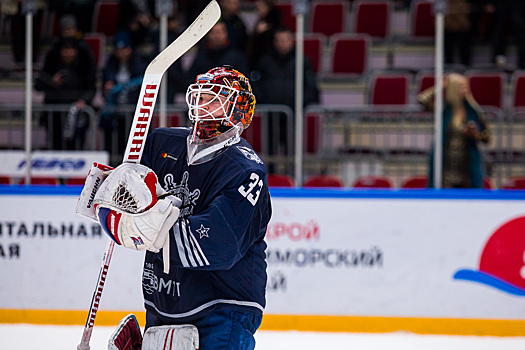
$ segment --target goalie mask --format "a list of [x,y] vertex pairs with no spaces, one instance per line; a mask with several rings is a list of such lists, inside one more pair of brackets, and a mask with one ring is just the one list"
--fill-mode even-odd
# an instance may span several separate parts
[[194,84],[189,86],[186,95],[186,100],[189,110],[188,114],[192,124],[192,130],[187,140],[189,164],[200,164],[212,159],[219,154],[227,147],[239,141],[240,135],[251,123],[256,102],[248,79],[241,73],[229,66],[224,66],[210,69],[207,73],[198,75]]

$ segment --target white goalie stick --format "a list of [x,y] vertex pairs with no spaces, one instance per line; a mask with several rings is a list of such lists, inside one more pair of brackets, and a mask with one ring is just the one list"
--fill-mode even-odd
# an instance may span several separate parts
[[[178,59],[198,42],[215,24],[219,20],[221,13],[220,8],[216,1],[212,0],[191,25],[173,42],[156,57],[146,68],[136,109],[123,161],[125,163],[140,163],[144,146],[150,125],[162,77],[168,68]],[[79,345],[76,350],[90,350],[89,344],[95,319],[110,263],[114,248],[114,242],[109,236],[101,267],[96,288],[93,295],[87,319]]]

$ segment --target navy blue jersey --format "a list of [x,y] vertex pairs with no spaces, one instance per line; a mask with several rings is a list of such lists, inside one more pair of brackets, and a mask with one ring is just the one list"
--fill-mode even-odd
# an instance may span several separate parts
[[143,276],[143,291],[146,309],[167,323],[184,323],[200,317],[205,313],[218,308],[240,309],[261,314],[265,306],[265,290],[267,281],[265,255],[266,245],[264,239],[271,212],[271,207],[265,165],[245,139],[226,148],[222,153],[211,160],[201,164],[188,165],[186,141],[190,128],[158,128],[149,136],[145,146],[142,162],[157,174],[159,182],[164,189],[182,200],[180,217],[170,232],[170,274],[163,273],[162,253],[146,252]]

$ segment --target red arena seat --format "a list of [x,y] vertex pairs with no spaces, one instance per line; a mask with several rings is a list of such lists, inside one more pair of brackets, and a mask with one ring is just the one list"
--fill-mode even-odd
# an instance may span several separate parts
[[[55,177],[39,177],[33,176],[35,177],[31,177],[30,182],[31,185],[59,185],[60,183],[59,179]],[[25,178],[22,178],[20,184],[25,184]]]
[[96,67],[101,68],[105,62],[104,61],[106,56],[105,52],[106,42],[106,38],[103,34],[99,33],[86,33],[83,38],[90,47],[94,57],[95,61]]
[[415,79],[416,79],[416,93],[418,94],[426,89],[435,85],[435,76],[433,72],[418,72]]
[[373,75],[369,82],[368,91],[369,104],[376,105],[404,105],[408,103],[408,97],[410,82],[409,74],[405,73],[398,73],[385,72],[379,73]]
[[374,1],[358,1],[354,2],[353,12],[354,14],[354,33],[368,34],[375,39],[387,39],[390,35],[389,27],[390,29],[391,6],[390,1],[384,0],[376,0]]
[[490,106],[502,108],[503,104],[505,77],[505,73],[495,72],[473,71],[467,71],[465,74],[469,80],[471,92],[473,96],[478,103],[483,106]]
[[318,73],[322,66],[323,49],[324,49],[326,38],[323,34],[305,34],[304,41],[304,55],[309,58],[313,69],[315,73]]
[[321,131],[322,125],[321,116],[317,114],[307,114],[305,117],[305,123],[304,125],[306,138],[304,140],[304,151],[308,154],[314,154],[318,152],[321,144]]
[[293,32],[295,32],[296,28],[296,17],[294,13],[293,12],[293,5],[290,3],[278,3],[274,6],[280,11],[281,15],[281,25],[289,29]]
[[363,176],[356,179],[353,184],[352,187],[361,188],[391,188],[393,187],[391,181],[387,178],[382,176],[378,176],[366,175],[368,176]]
[[494,187],[493,183],[491,178],[487,177],[484,177],[483,180],[482,188],[487,189],[493,189]]
[[95,7],[93,15],[93,20],[92,31],[95,32],[101,33],[107,36],[112,37],[117,31],[117,27],[119,19],[119,2],[115,1],[98,1],[95,3]]
[[404,180],[401,186],[401,188],[421,189],[429,187],[428,186],[428,177],[424,175],[415,175],[417,176],[412,176]]
[[330,2],[314,1],[311,6],[310,23],[310,33],[320,33],[329,36],[337,33],[341,33],[345,31],[346,23],[346,17],[348,12],[347,3],[343,1],[334,1]]
[[72,177],[65,180],[65,185],[70,186],[82,186],[85,184],[86,178],[87,177]]
[[263,138],[262,135],[262,124],[261,115],[258,114],[254,114],[250,127],[243,131],[242,136],[244,138],[248,141],[254,150],[258,153],[262,153],[263,148],[262,143]]
[[435,35],[435,24],[434,5],[434,1],[422,0],[413,0],[410,6],[410,13],[411,29],[410,27],[412,39],[433,39]]
[[8,184],[6,185],[11,184],[11,180],[10,176],[2,176],[4,175],[0,176],[0,184],[4,184],[4,185],[6,184]]
[[515,108],[520,107],[525,107],[525,71],[517,71],[512,75],[511,82],[511,87],[512,87],[511,91],[513,91],[511,107]]
[[331,74],[354,75],[360,75],[365,74],[368,70],[369,55],[370,39],[368,35],[361,34],[357,35],[351,34],[335,34],[330,39],[330,45],[331,51],[329,73]]
[[295,180],[290,176],[282,174],[269,174],[267,175],[268,185],[270,187],[294,187],[295,185]]
[[329,175],[317,175],[308,178],[304,181],[303,186],[304,187],[344,187],[343,181],[338,177],[337,176]]
[[503,184],[502,189],[509,190],[524,190],[525,188],[525,177],[521,177],[515,176],[516,177],[511,177]]

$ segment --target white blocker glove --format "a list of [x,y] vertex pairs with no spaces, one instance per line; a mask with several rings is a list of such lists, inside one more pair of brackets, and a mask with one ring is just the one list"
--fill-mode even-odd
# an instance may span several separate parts
[[105,180],[96,194],[94,200],[97,218],[105,232],[118,244],[134,250],[148,250],[156,253],[170,242],[167,239],[169,231],[178,218],[180,211],[176,205],[180,206],[180,200],[173,196],[168,196],[158,183],[157,177],[151,169],[139,164],[125,163],[116,168]]

